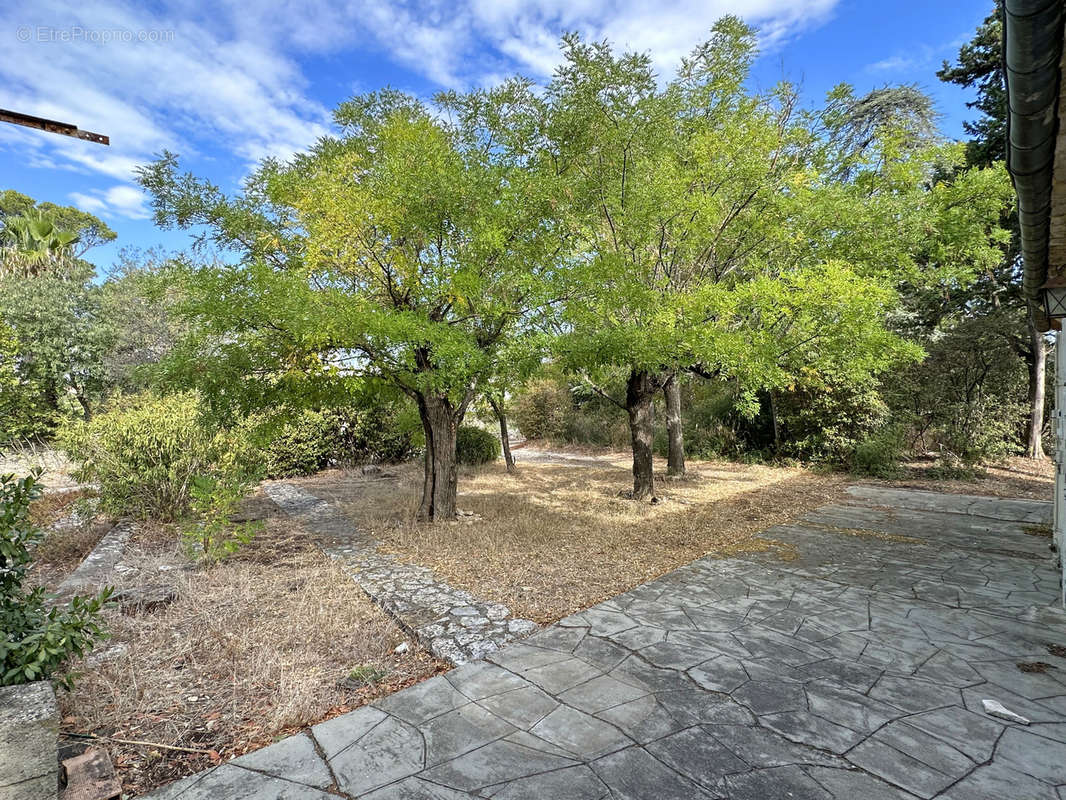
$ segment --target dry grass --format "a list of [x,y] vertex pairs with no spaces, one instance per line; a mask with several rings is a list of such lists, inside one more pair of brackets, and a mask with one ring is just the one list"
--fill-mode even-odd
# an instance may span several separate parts
[[91,493],[83,489],[69,491],[44,494],[32,501],[29,508],[30,518],[35,525],[42,527],[48,527],[73,511],[79,501],[87,499]]
[[434,568],[446,580],[479,596],[508,605],[516,615],[546,623],[632,588],[712,551],[733,547],[762,530],[838,498],[848,481],[840,476],[816,474],[802,469],[706,462],[691,464],[689,476],[680,481],[660,481],[658,492],[663,502],[655,505],[635,503],[618,495],[632,483],[629,470],[612,465],[583,466],[525,463],[516,476],[507,476],[498,464],[460,475],[459,507],[476,515],[472,520],[426,527],[413,522],[422,483],[418,464],[397,468],[394,480],[374,480],[332,471],[305,482],[323,497],[340,502],[357,524],[380,539],[384,550],[400,554],[406,560]]
[[[401,656],[393,650],[405,637],[395,624],[366,598],[352,580],[282,520],[274,519],[252,544],[229,561],[211,569],[189,568],[166,529],[145,529],[135,538],[129,563],[137,569],[117,577],[120,587],[164,583],[177,590],[178,600],[155,611],[129,616],[112,609],[106,620],[114,637],[103,648],[120,646],[125,652],[99,663],[75,665],[81,674],[72,693],[61,695],[65,731],[197,748],[202,754],[189,754],[158,748],[110,743],[109,750],[121,773],[125,791],[135,794],[271,742],[277,737],[352,708],[438,671],[443,666],[414,646]],[[387,676],[374,686],[354,689],[339,685],[353,668],[363,665],[379,666]]]
[[97,515],[82,523],[72,524],[69,519],[80,503],[91,495],[85,489],[67,492],[46,494],[31,503],[30,516],[32,523],[46,530],[46,535],[34,552],[34,560],[31,577],[35,583],[54,589],[77,567],[110,528],[114,520],[104,515]]
[[725,462],[690,462],[690,475],[681,481],[659,480],[659,505],[637,504],[618,495],[631,484],[628,454],[589,448],[554,448],[549,453],[531,447],[518,449],[519,475],[508,477],[497,464],[460,475],[459,507],[476,515],[475,519],[429,527],[413,522],[421,491],[421,471],[418,463],[392,469],[392,479],[382,480],[336,470],[302,481],[320,496],[340,503],[358,525],[379,538],[383,549],[414,563],[432,567],[445,579],[482,597],[507,604],[515,614],[546,623],[610,597],[707,554],[725,555],[751,549],[753,536],[766,528],[797,518],[809,510],[841,498],[844,487],[855,482],[970,494],[1048,499],[1053,483],[1053,465],[1019,458],[987,469],[984,476],[970,480],[940,480],[929,477],[924,464],[911,465],[902,480],[880,481],[795,468]]
[[27,475],[32,468],[38,467],[44,470],[41,480],[42,486],[46,489],[69,488],[77,486],[77,482],[70,475],[73,465],[64,454],[48,445],[31,442],[21,442],[9,446],[0,453],[0,474],[14,474],[19,477]]
[[[936,462],[932,459],[919,459],[903,464],[900,477],[889,481],[860,476],[852,476],[852,482],[962,494],[1045,500],[1052,500],[1056,465],[1050,458],[1036,460],[1020,457],[1013,457],[985,467],[975,477],[968,479],[945,479],[936,475]],[[529,458],[538,461],[563,458],[581,459],[596,458],[627,470],[632,458],[628,452],[590,446],[539,442],[524,442],[514,448],[517,459]]]
[[914,462],[905,466],[906,477],[891,481],[864,480],[860,482],[953,493],[1042,500],[1053,499],[1055,467],[1051,459],[1035,460],[1017,457],[984,468],[984,474],[969,480],[943,480],[929,474],[933,466],[931,462]]
[[[413,646],[402,657],[393,651],[404,635],[354,584],[282,517],[271,516],[265,532],[235,558],[213,569],[190,568],[176,547],[172,529],[144,527],[133,537],[133,571],[121,576],[121,585],[170,584],[179,599],[158,611],[128,617],[112,610],[108,621],[123,654],[84,670],[73,694],[63,695],[64,730],[198,748],[203,754],[183,754],[161,748],[110,744],[127,792],[135,794],[262,745],[303,726],[356,707],[377,696],[415,682],[444,667]],[[602,465],[521,462],[517,476],[507,476],[498,464],[461,474],[459,507],[476,515],[462,522],[428,526],[413,523],[422,483],[419,463],[390,468],[385,478],[333,470],[302,482],[322,497],[340,503],[358,525],[382,540],[383,549],[435,570],[453,584],[510,606],[515,614],[546,623],[627,590],[708,553],[723,556],[756,548],[773,549],[788,559],[787,547],[754,535],[839,498],[853,477],[791,468],[695,461],[686,480],[659,482],[660,504],[637,504],[618,495],[632,484],[626,454],[602,453]],[[1040,464],[1017,459],[974,481],[931,481],[917,468],[906,480],[874,483],[977,494],[1047,498],[1053,471]],[[382,668],[387,676],[376,686],[353,690],[340,683],[359,665]],[[269,516],[270,505],[261,499],[245,505],[245,518]]]

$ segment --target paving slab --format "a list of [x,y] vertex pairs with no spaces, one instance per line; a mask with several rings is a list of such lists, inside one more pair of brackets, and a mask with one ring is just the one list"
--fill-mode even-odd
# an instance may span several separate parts
[[277,743],[232,760],[229,764],[275,777],[322,789],[328,789],[334,782],[334,777],[324,760],[319,756],[312,738],[306,734],[299,734],[287,738]]
[[[219,800],[226,797],[448,800],[467,798],[582,800],[754,799],[875,800],[1028,798],[1062,800],[1066,774],[1066,661],[1052,645],[1066,645],[1066,616],[1058,605],[1058,572],[1024,528],[1047,521],[1050,504],[857,486],[846,499],[761,535],[787,546],[790,557],[762,547],[726,558],[706,557],[517,641],[513,641],[446,673],[157,793],[156,800]],[[313,500],[295,498],[305,514],[339,536],[344,525]],[[995,699],[1032,722],[1028,726],[990,716],[983,709],[984,698]],[[452,606],[456,619],[480,615],[476,601]]]

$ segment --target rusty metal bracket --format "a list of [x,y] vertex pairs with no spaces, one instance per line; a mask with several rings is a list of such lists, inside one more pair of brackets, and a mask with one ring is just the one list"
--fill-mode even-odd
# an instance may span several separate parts
[[109,145],[110,141],[108,136],[101,134],[82,130],[74,125],[47,119],[5,109],[0,109],[0,121],[7,122],[14,124],[68,136],[104,145]]

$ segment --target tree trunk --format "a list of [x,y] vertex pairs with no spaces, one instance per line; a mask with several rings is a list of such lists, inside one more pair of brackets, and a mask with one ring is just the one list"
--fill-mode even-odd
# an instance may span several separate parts
[[652,452],[653,432],[652,399],[659,387],[649,372],[633,370],[627,381],[626,405],[629,421],[633,458],[633,473],[634,479],[633,500],[654,500],[654,481]]
[[511,474],[515,473],[515,462],[511,452],[509,437],[509,432],[507,418],[500,404],[490,395],[488,399],[491,406],[498,419],[500,428],[501,441],[507,472]]
[[1027,431],[1026,457],[1034,459],[1042,459],[1046,457],[1042,444],[1042,433],[1044,422],[1045,383],[1046,367],[1046,344],[1043,334],[1037,330],[1030,313],[1028,320],[1028,329],[1030,341],[1030,356],[1027,360],[1028,372],[1028,385],[1029,419]]
[[675,373],[668,378],[663,386],[668,437],[668,476],[681,476],[685,474],[685,462],[681,408],[680,384]]
[[424,396],[417,399],[426,439],[423,494],[418,514],[419,521],[449,521],[456,518],[457,473],[456,440],[459,418],[451,404],[446,398]]
[[773,433],[773,446],[775,455],[779,453],[780,447],[780,425],[776,405],[775,393],[771,389],[769,392],[769,402]]
[[81,389],[75,383],[74,387],[76,399],[77,399],[83,410],[83,419],[87,421],[91,419],[92,415],[92,411],[90,403]]

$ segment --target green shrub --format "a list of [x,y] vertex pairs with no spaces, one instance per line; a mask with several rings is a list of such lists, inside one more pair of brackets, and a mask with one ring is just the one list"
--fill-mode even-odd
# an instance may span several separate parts
[[928,354],[925,360],[901,372],[885,383],[885,392],[895,418],[908,427],[915,451],[935,454],[942,462],[947,475],[950,471],[1000,459],[1018,452],[1023,441],[1028,418],[1027,375],[1025,363],[1018,357],[1011,343],[1026,338],[1024,316],[1004,311],[946,322],[929,341],[923,343]]
[[76,463],[75,477],[82,482],[98,483],[102,508],[114,513],[156,518],[166,521],[181,517],[190,508],[193,482],[199,475],[231,476],[248,474],[256,460],[244,431],[219,429],[204,423],[200,413],[200,405],[196,394],[179,394],[160,397],[148,393],[120,399],[112,410],[98,415],[88,422],[73,424],[61,432],[60,441],[62,447]]
[[876,433],[855,444],[852,450],[849,462],[849,469],[857,474],[883,478],[892,478],[898,474],[905,447],[903,432],[898,426],[886,426]]
[[987,471],[977,464],[969,464],[950,457],[940,459],[925,471],[925,477],[935,480],[950,480],[973,481],[987,476]]
[[574,403],[569,389],[564,382],[547,378],[531,381],[518,395],[514,404],[513,418],[521,434],[530,439],[554,439],[558,440],[567,438],[574,411]]
[[1021,451],[1017,436],[1027,418],[1027,407],[1021,403],[1010,403],[991,397],[980,397],[969,402],[953,404],[949,407],[949,413],[937,428],[937,439],[935,447],[940,453],[945,467],[953,469],[960,468],[974,475],[978,474],[972,468],[983,463],[1000,461]]
[[346,463],[397,463],[407,460],[415,451],[416,439],[421,433],[421,425],[409,402],[373,402],[363,405],[342,409],[336,413],[339,446],[335,458]]
[[480,465],[492,462],[500,456],[501,446],[497,437],[488,431],[472,426],[460,426],[457,432],[456,449],[458,463],[465,465]]
[[[92,597],[75,596],[68,607],[47,608],[43,587],[28,589],[23,586],[31,559],[30,550],[44,538],[44,532],[30,521],[29,506],[40,493],[37,472],[28,477],[17,480],[13,475],[0,475],[0,685],[14,685],[50,678],[71,656],[81,656],[105,635],[98,622],[100,609],[110,596],[111,590],[107,589]],[[70,687],[71,675],[59,677],[60,684]]]
[[564,436],[551,437],[579,444],[588,444],[619,449],[628,449],[630,445],[630,433],[626,414],[616,407],[601,400],[597,402],[584,402],[577,406],[568,422]]
[[332,416],[322,412],[308,410],[303,412],[295,419],[285,425],[270,443],[265,452],[265,467],[267,475],[273,478],[279,478],[314,474],[327,466],[331,455],[338,449],[336,419]]
[[407,460],[414,451],[414,438],[410,421],[406,419],[400,404],[372,403],[365,406],[325,410],[306,410],[293,420],[285,424],[265,448],[265,465],[268,476],[278,478],[313,474],[332,464],[377,463],[393,463]]
[[248,475],[231,473],[219,476],[203,475],[194,478],[191,490],[193,511],[199,518],[183,526],[182,537],[190,557],[212,564],[222,560],[249,542],[264,525],[259,520],[236,523],[229,521],[239,502],[253,486],[254,480]]
[[[845,464],[856,447],[876,437],[888,420],[888,410],[874,381],[853,383],[830,375],[818,375],[778,393],[775,400],[781,440],[778,453],[806,461]],[[765,409],[759,414],[768,418],[772,436],[772,418],[767,395]]]

